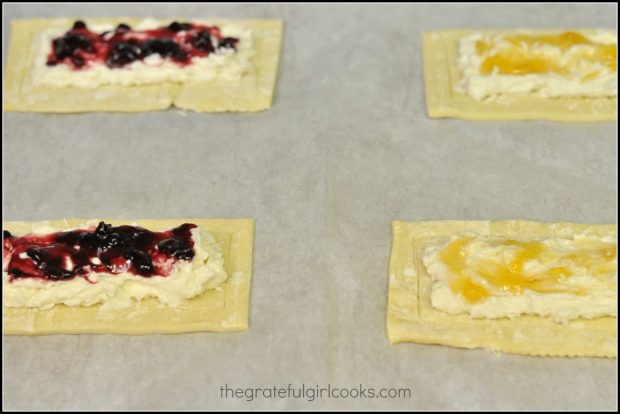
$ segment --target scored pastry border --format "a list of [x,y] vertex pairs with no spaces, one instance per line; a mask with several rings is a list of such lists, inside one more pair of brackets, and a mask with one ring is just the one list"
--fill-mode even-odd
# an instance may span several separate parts
[[586,231],[592,234],[616,234],[616,225],[592,225],[568,223],[546,223],[516,220],[512,221],[467,221],[393,222],[393,244],[389,267],[389,282],[387,312],[387,334],[391,343],[410,342],[445,345],[468,348],[488,348],[494,350],[520,354],[542,356],[583,356],[616,357],[616,318],[578,319],[565,324],[559,324],[543,317],[531,316],[522,316],[512,319],[472,319],[465,315],[448,315],[433,308],[430,299],[431,280],[420,260],[420,253],[428,243],[461,232],[473,230],[481,234],[500,235],[511,237],[563,235]]
[[[137,303],[131,308],[102,318],[98,316],[99,304],[88,307],[70,307],[59,305],[47,310],[40,310],[24,308],[3,308],[4,334],[34,335],[62,333],[103,333],[126,334],[179,333],[205,331],[227,332],[244,330],[248,328],[254,222],[250,219],[185,219],[163,220],[131,220],[103,219],[113,225],[134,224],[154,230],[164,230],[175,226],[182,222],[191,222],[203,227],[212,232],[222,247],[225,258],[225,267],[229,275],[228,280],[218,287],[186,301],[177,308],[162,306],[156,299],[146,299]],[[41,222],[3,222],[4,228],[17,234],[29,233],[34,226],[45,224],[60,228],[74,228],[89,220],[75,219]]]
[[[282,20],[239,20],[207,19],[218,26],[230,21],[241,25],[261,34],[254,39],[254,47],[257,53],[253,60],[254,71],[242,77],[239,84],[217,79],[201,82],[188,82],[180,84],[165,82],[156,84],[123,86],[103,85],[92,89],[73,87],[55,89],[32,85],[32,69],[37,49],[32,47],[36,37],[42,30],[57,27],[62,30],[76,19],[35,19],[13,20],[5,76],[4,111],[17,111],[55,113],[108,112],[141,112],[161,110],[174,106],[180,109],[202,112],[221,112],[228,111],[249,112],[266,110],[271,107],[276,81],[282,37]],[[93,18],[85,20],[92,24],[116,24],[121,23],[136,24],[141,20],[134,18]]]
[[[553,99],[535,96],[503,96],[491,101],[477,101],[466,94],[455,92],[454,87],[459,78],[459,71],[457,67],[458,41],[464,36],[475,33],[496,34],[504,34],[514,32],[513,30],[443,30],[422,33],[424,82],[427,112],[429,117],[434,118],[451,117],[472,120],[534,120],[541,119],[570,122],[595,122],[616,120],[617,99],[599,98],[561,98]],[[557,30],[537,30],[536,33],[557,32]]]

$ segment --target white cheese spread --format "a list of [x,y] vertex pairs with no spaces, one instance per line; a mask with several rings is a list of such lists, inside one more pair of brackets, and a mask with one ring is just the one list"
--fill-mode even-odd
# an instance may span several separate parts
[[[91,63],[85,68],[75,70],[64,64],[47,66],[47,57],[51,50],[52,39],[62,36],[66,30],[51,29],[44,31],[37,37],[32,80],[33,85],[54,88],[72,87],[89,88],[96,88],[103,85],[130,86],[169,82],[173,83],[202,82],[214,79],[238,83],[243,75],[253,70],[254,66],[251,61],[255,54],[252,31],[235,24],[226,24],[220,25],[221,36],[238,38],[237,50],[226,48],[219,49],[205,57],[194,57],[189,65],[182,66],[155,54],[149,56],[142,61],[138,60],[119,68],[110,68],[102,62]],[[137,30],[153,29],[168,25],[170,21],[146,19],[134,27]],[[98,33],[114,29],[113,25],[89,25],[89,29]],[[193,23],[211,25],[206,21],[193,21]]]
[[553,36],[539,36],[530,32],[516,32],[514,36],[482,34],[478,33],[463,37],[459,42],[457,66],[460,72],[460,81],[455,85],[455,90],[460,93],[465,93],[477,100],[491,99],[501,95],[534,95],[551,98],[574,97],[617,97],[617,81],[616,58],[617,37],[615,32],[601,30],[585,34],[570,32]]
[[431,301],[434,308],[450,314],[466,314],[473,318],[511,318],[524,314],[543,316],[558,322],[566,322],[573,319],[617,316],[617,257],[615,236],[599,237],[577,235],[572,238],[551,238],[523,241],[476,235],[459,235],[446,242],[426,247],[422,257],[423,263],[432,280]]

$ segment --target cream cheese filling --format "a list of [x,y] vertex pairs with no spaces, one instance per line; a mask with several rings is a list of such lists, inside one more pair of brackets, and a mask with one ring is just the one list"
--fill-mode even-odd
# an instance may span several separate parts
[[[592,57],[596,52],[595,47],[603,45],[617,45],[616,32],[601,30],[591,33],[579,33],[594,45],[577,43],[567,48],[563,48],[547,44],[522,44],[517,46],[506,39],[505,35],[493,35],[478,33],[463,37],[459,42],[457,66],[460,72],[460,80],[455,86],[455,92],[465,93],[477,100],[493,99],[501,95],[533,95],[551,98],[574,97],[597,98],[611,98],[617,96],[617,71],[614,64],[612,68],[603,62]],[[496,65],[492,73],[483,73],[482,69],[486,59],[503,54],[517,53],[533,59],[534,65],[539,65],[546,60],[554,62],[557,70],[551,69],[547,71],[538,67],[533,67],[532,73],[501,73]],[[528,36],[536,33],[524,32],[517,32]],[[543,59],[536,62],[538,57]]]
[[[10,282],[8,273],[3,272],[3,302],[5,307],[22,307],[48,309],[59,304],[70,306],[90,306],[96,304],[102,304],[100,313],[128,308],[134,303],[148,297],[156,298],[163,306],[177,307],[185,300],[199,295],[207,290],[216,288],[228,278],[224,266],[224,258],[221,250],[213,235],[203,228],[198,227],[191,230],[194,243],[195,256],[192,261],[179,260],[173,266],[169,276],[143,277],[128,273],[122,273],[114,275],[103,273],[89,273],[90,283],[80,276],[67,281],[49,281],[32,278],[15,279]],[[67,230],[45,226],[35,229],[34,233],[44,234]],[[88,222],[82,228],[87,228],[97,222]]]
[[[174,83],[201,82],[217,79],[237,84],[243,76],[255,69],[252,60],[256,53],[253,46],[253,32],[237,24],[227,23],[219,26],[223,37],[234,37],[239,39],[236,51],[231,49],[220,49],[206,57],[195,57],[189,65],[181,66],[156,54],[151,55],[141,61],[139,60],[120,68],[111,69],[101,62],[93,63],[81,70],[73,70],[67,65],[46,66],[47,57],[51,49],[52,40],[63,35],[66,30],[51,29],[44,31],[38,36],[35,44],[36,52],[32,74],[32,85],[56,88],[72,87],[95,88],[105,85],[129,86],[169,82]],[[145,19],[135,26],[136,30],[154,29],[169,24],[168,20]],[[114,29],[114,25],[89,24],[87,19],[88,28],[98,33]],[[208,21],[192,20],[193,23],[211,25]]]
[[557,322],[565,322],[579,318],[593,318],[617,315],[617,244],[615,236],[597,237],[577,235],[571,238],[549,238],[537,240],[516,240],[472,234],[455,236],[447,242],[431,245],[424,250],[422,261],[432,280],[431,301],[434,308],[449,314],[464,314],[474,318],[512,318],[526,314],[547,317]]

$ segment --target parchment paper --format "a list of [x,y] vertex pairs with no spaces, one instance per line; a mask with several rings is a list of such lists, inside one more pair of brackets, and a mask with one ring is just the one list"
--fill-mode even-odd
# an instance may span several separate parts
[[[207,16],[285,19],[284,44],[274,108],[259,114],[180,114],[177,110],[139,114],[86,114],[78,115],[4,114],[4,211],[6,220],[35,220],[65,217],[255,217],[256,230],[250,330],[237,334],[193,334],[166,336],[57,336],[4,338],[4,409],[459,409],[612,409],[617,406],[616,360],[536,358],[415,344],[389,345],[384,331],[391,220],[482,219],[528,219],[598,223],[617,223],[617,136],[615,123],[567,124],[544,122],[474,122],[428,119],[423,104],[420,31],[457,27],[615,27],[617,10],[614,5],[337,5],[45,5],[6,5],[4,18],[67,16]],[[371,387],[408,387],[412,398],[390,399],[254,399],[220,398],[220,388],[288,386],[293,386]]]

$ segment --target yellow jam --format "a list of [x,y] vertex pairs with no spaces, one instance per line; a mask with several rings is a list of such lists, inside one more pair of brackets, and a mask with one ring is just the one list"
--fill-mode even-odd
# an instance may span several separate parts
[[[500,75],[518,75],[555,73],[564,75],[575,69],[578,63],[595,64],[600,63],[614,72],[616,68],[617,45],[613,44],[606,44],[595,42],[576,32],[565,32],[558,35],[521,35],[503,36],[501,39],[509,43],[509,46],[499,46],[486,40],[478,40],[476,44],[477,54],[483,58],[480,68],[481,73],[487,75],[497,70]],[[571,54],[569,59],[558,59],[557,53],[550,53],[550,49],[563,54],[573,46],[586,46],[575,53]],[[590,71],[583,76],[592,79],[599,75],[598,71]]]
[[[460,295],[470,303],[480,302],[498,290],[510,294],[520,295],[526,290],[542,293],[569,293],[577,295],[584,295],[588,293],[586,289],[569,285],[561,282],[573,276],[575,269],[586,269],[589,274],[601,281],[608,273],[616,271],[615,259],[617,254],[616,247],[603,242],[575,243],[573,249],[550,248],[540,241],[521,241],[509,239],[499,239],[488,242],[491,246],[503,254],[495,260],[468,256],[467,247],[475,240],[469,236],[454,240],[441,250],[438,256],[451,272],[450,287],[454,293]],[[529,272],[524,270],[527,262],[536,260],[545,265],[543,271]],[[509,260],[501,260],[506,256]]]

